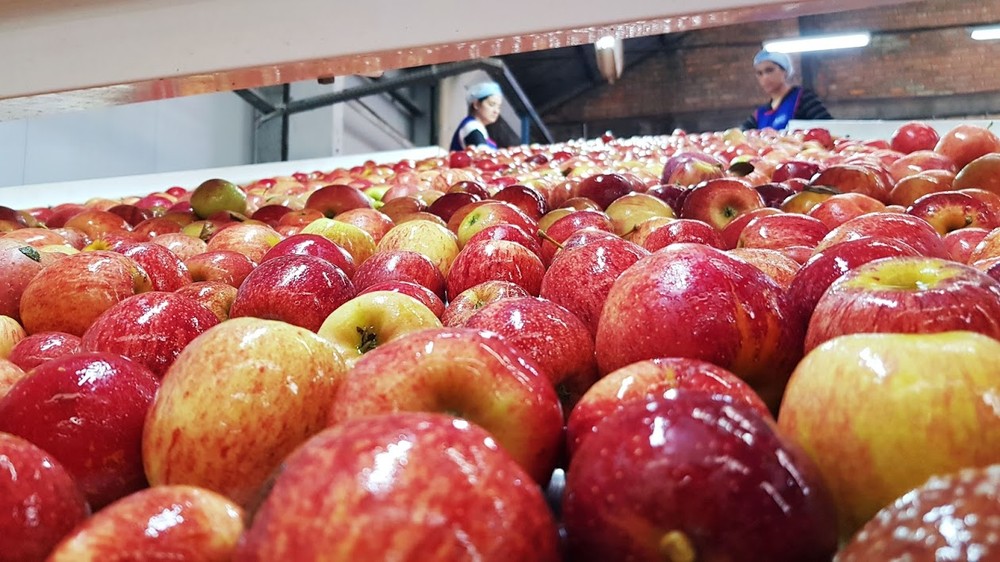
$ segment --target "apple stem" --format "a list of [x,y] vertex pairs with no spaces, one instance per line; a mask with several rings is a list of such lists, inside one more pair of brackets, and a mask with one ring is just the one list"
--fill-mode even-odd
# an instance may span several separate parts
[[666,560],[670,562],[694,562],[696,559],[696,552],[690,540],[683,531],[673,530],[666,533],[661,539],[659,545],[660,553],[664,555]]
[[537,234],[541,238],[546,241],[548,241],[553,244],[559,249],[563,249],[563,245],[551,237],[546,232],[542,230],[538,230]]
[[376,335],[372,327],[363,328],[361,327],[356,327],[357,331],[360,336],[360,342],[358,346],[358,350],[362,355],[375,349],[378,344]]

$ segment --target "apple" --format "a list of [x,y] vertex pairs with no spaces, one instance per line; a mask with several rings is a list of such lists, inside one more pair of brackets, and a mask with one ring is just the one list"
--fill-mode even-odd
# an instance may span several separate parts
[[837,190],[823,186],[819,186],[810,184],[806,186],[801,190],[785,199],[778,208],[782,211],[790,213],[808,214],[815,207],[823,201],[841,192]]
[[996,228],[989,231],[987,235],[976,245],[969,257],[969,263],[974,263],[983,260],[996,257],[1000,257],[1000,228]]
[[517,243],[527,248],[540,257],[542,255],[540,242],[538,237],[533,234],[530,234],[521,227],[514,224],[505,223],[487,227],[481,230],[470,238],[467,244],[483,240],[505,240]]
[[777,422],[783,433],[800,444],[817,464],[837,504],[841,537],[848,538],[884,506],[933,475],[944,474],[966,467],[983,466],[1000,462],[1000,415],[995,408],[985,407],[1000,390],[1000,341],[970,331],[927,334],[856,334],[836,338],[815,349],[802,360],[790,379]]
[[28,372],[10,360],[0,358],[0,398],[6,395],[15,384],[27,376]]
[[1000,340],[1000,283],[974,268],[948,260],[920,256],[916,257],[893,257],[876,260],[853,269],[834,281],[817,302],[806,333],[805,349],[807,353],[824,342],[842,335],[857,333],[928,333],[961,330],[974,331]]
[[645,193],[656,197],[668,204],[675,213],[680,209],[683,199],[687,193],[687,188],[672,184],[664,184],[649,188]]
[[169,369],[147,418],[142,441],[142,458],[151,486],[183,483],[203,487],[229,497],[243,508],[256,501],[266,480],[287,454],[324,427],[327,412],[347,369],[332,344],[308,330],[282,322],[252,318],[236,318],[216,325],[188,344]]
[[161,486],[137,492],[119,500],[88,519],[66,536],[55,548],[47,560],[51,562],[76,562],[84,560],[99,560],[126,554],[134,559],[157,560],[199,560],[221,562],[230,560],[244,529],[243,511],[228,499],[211,491],[191,486]]
[[77,352],[81,350],[82,339],[77,336],[61,332],[40,332],[25,337],[17,342],[10,351],[7,359],[26,372],[50,360]]
[[600,210],[586,209],[571,212],[553,222],[544,232],[542,246],[541,244],[543,262],[549,265],[560,248],[562,243],[577,231],[587,228],[602,230],[609,232],[614,232],[614,226],[607,214]]
[[936,130],[928,124],[917,121],[910,121],[898,127],[892,134],[890,138],[890,149],[907,154],[920,150],[933,150],[940,138]]
[[942,241],[951,259],[960,263],[966,264],[970,263],[969,258],[976,247],[985,237],[989,232],[989,230],[973,227],[968,227],[952,231],[943,236]]
[[831,188],[841,193],[853,192],[863,194],[882,202],[888,201],[888,197],[891,186],[887,182],[868,166],[854,164],[831,165],[817,174],[810,182],[811,186]]
[[25,338],[27,334],[21,324],[12,318],[7,316],[0,315],[0,359],[7,358],[16,344]]
[[647,404],[662,396],[671,396],[681,392],[701,392],[725,396],[749,405],[764,417],[771,417],[770,412],[757,394],[741,379],[727,370],[707,362],[689,358],[658,358],[634,363],[610,373],[593,384],[574,407],[569,415],[566,428],[568,452],[571,457],[588,436],[599,431],[600,422],[614,413],[626,409],[633,403]]
[[[608,294],[613,284],[620,274],[650,252],[626,240],[608,237],[580,246],[566,249],[555,257],[543,277],[539,295],[569,310],[585,324],[593,335],[597,333],[598,322]],[[581,283],[580,279],[586,279],[587,283]]]
[[348,373],[330,410],[329,425],[335,425],[363,416],[405,411],[419,411],[449,413],[481,426],[492,434],[500,445],[536,482],[545,483],[552,472],[562,437],[563,416],[558,398],[552,385],[534,363],[496,334],[467,328],[438,328],[412,332],[385,344],[364,355]]
[[428,208],[428,205],[412,195],[409,195],[390,199],[383,198],[383,205],[378,209],[395,223],[399,217],[414,213],[423,211]]
[[778,164],[775,169],[770,178],[772,182],[783,182],[792,178],[799,178],[809,180],[822,170],[821,165],[816,162],[800,160],[786,160]]
[[427,256],[436,265],[443,275],[446,277],[453,261],[459,252],[458,240],[455,234],[441,225],[425,220],[416,220],[396,225],[387,233],[379,243],[376,251],[381,252],[392,250],[404,250],[413,251]]
[[188,271],[192,282],[218,281],[238,288],[249,274],[256,268],[256,264],[244,254],[231,250],[210,250],[187,258],[183,263]]
[[771,215],[759,216],[749,221],[740,234],[737,244],[738,248],[759,248],[777,250],[793,246],[815,247],[831,230],[823,222],[811,216],[794,213],[780,213]]
[[349,210],[361,208],[372,208],[373,200],[358,189],[349,185],[341,184],[332,184],[320,188],[312,192],[308,197],[304,207],[318,210],[327,218],[332,218]]
[[174,291],[183,286],[192,282],[192,277],[185,263],[175,254],[163,246],[149,242],[123,244],[117,251],[133,260],[143,269],[150,281],[152,290],[159,291]]
[[135,205],[127,204],[120,204],[109,208],[107,211],[120,217],[125,220],[128,225],[133,229],[139,224],[154,217],[152,210],[142,208]]
[[229,311],[238,291],[236,287],[220,281],[196,281],[175,291],[179,295],[190,298],[210,311],[215,315],[220,323],[229,319]]
[[675,397],[655,397],[648,401],[630,403],[600,423],[596,432],[583,441],[571,460],[562,507],[569,559],[581,561],[629,560],[660,560],[829,561],[837,546],[836,512],[829,493],[814,463],[767,418],[745,403],[723,399],[704,392],[678,392]]
[[247,200],[246,193],[233,183],[223,179],[214,178],[204,181],[191,192],[190,201],[192,210],[199,218],[204,219],[221,212],[232,212],[245,215],[247,211]]
[[941,552],[953,552],[966,559],[978,558],[980,551],[985,555],[995,547],[1000,526],[1000,511],[996,499],[1000,492],[1000,464],[986,467],[965,468],[948,474],[932,476],[922,485],[907,492],[879,511],[838,553],[836,560],[840,562],[862,562],[868,560],[933,560],[939,557]]
[[355,286],[359,292],[375,284],[390,281],[409,281],[427,288],[441,299],[445,297],[445,279],[440,270],[429,257],[419,253],[407,250],[386,250],[377,252],[362,265],[352,279]]
[[57,231],[38,227],[28,227],[4,233],[0,239],[20,242],[24,245],[29,245],[37,249],[48,245],[65,244],[69,241]]
[[995,214],[983,201],[974,198],[967,194],[954,191],[946,191],[924,195],[918,199],[906,209],[906,213],[923,219],[931,225],[939,234],[943,236],[953,231],[970,227],[982,228],[988,230],[1000,226],[1000,215]]
[[293,211],[290,207],[280,204],[265,204],[253,212],[250,219],[264,223],[273,228],[279,227],[281,218],[287,213]]
[[146,367],[114,354],[80,352],[53,359],[34,368],[28,377],[21,379],[0,401],[0,430],[25,438],[55,457],[72,475],[92,507],[96,510],[121,497],[146,486],[140,451],[143,423],[158,386],[158,380]]
[[778,209],[770,207],[761,207],[747,212],[740,215],[728,223],[719,233],[721,245],[720,249],[733,249],[738,245],[739,237],[746,225],[753,220],[758,217],[778,214],[782,212]]
[[285,255],[308,255],[318,257],[327,261],[341,269],[348,277],[353,279],[356,269],[352,256],[348,251],[323,236],[316,234],[308,234],[298,233],[281,240],[264,255],[261,260],[262,263],[274,258]]
[[967,194],[985,203],[994,213],[1000,216],[1000,194],[977,188],[965,188],[958,191]]
[[[1000,195],[1000,158],[1000,152],[992,152],[983,155],[970,162],[960,169],[954,180],[953,189],[958,190],[968,188],[978,188]],[[998,143],[998,150],[1000,150],[1000,143]]]
[[455,258],[446,279],[446,293],[451,298],[472,287],[481,283],[494,280],[511,282],[525,289],[529,295],[538,296],[545,271],[545,267],[540,258],[530,250],[520,244],[504,240],[484,240],[466,244]]
[[934,151],[952,159],[959,171],[974,160],[989,153],[1000,152],[1000,138],[986,128],[977,125],[967,124],[960,124],[945,133],[934,148]]
[[207,243],[199,238],[177,232],[163,234],[151,239],[150,242],[161,245],[165,247],[176,255],[184,262],[191,257],[208,251]]
[[468,193],[473,195],[480,199],[489,199],[490,193],[482,183],[475,181],[461,180],[463,181],[458,181],[449,186],[446,193]]
[[891,180],[896,183],[908,178],[930,171],[947,173],[953,177],[957,169],[953,160],[949,157],[930,150],[920,150],[902,157],[890,164],[887,168]]
[[131,227],[126,220],[116,214],[106,211],[95,209],[86,209],[66,220],[64,227],[79,230],[91,241],[113,234],[121,234],[130,233]]
[[755,185],[754,188],[762,198],[763,202],[766,207],[780,208],[782,203],[789,197],[798,192],[785,184],[777,183],[767,183],[760,185]]
[[877,259],[892,257],[915,257],[920,255],[916,250],[902,242],[885,237],[873,236],[844,241],[817,252],[797,271],[787,291],[786,299],[792,311],[793,316],[805,330],[818,301],[829,286],[842,275],[854,268]]
[[858,193],[843,193],[834,195],[821,201],[809,210],[807,215],[818,220],[825,225],[827,229],[832,229],[855,217],[872,212],[882,212],[887,208],[885,204],[871,197]]
[[29,245],[23,245],[19,242],[13,241],[7,244],[0,245],[0,315],[8,316],[16,321],[20,322],[20,303],[22,295],[26,287],[33,277],[43,269],[42,259],[37,249]]
[[538,486],[497,444],[495,437],[476,425],[443,414],[399,413],[348,420],[315,436],[288,457],[271,490],[233,557],[234,562],[329,559],[332,553],[342,560],[463,560],[471,558],[488,562],[512,560],[559,561],[557,528]]
[[844,241],[874,236],[887,237],[903,243],[918,251],[922,255],[947,259],[948,255],[937,231],[923,219],[906,214],[886,212],[877,212],[862,215],[851,219],[830,231],[816,247],[817,253]]
[[161,378],[182,350],[196,337],[219,322],[215,314],[191,298],[170,292],[152,291],[133,296],[118,302],[100,315],[82,336],[82,350],[114,353],[132,360],[147,367],[157,378]]
[[272,320],[278,320],[316,332],[330,313],[356,295],[356,289],[344,272],[326,260],[311,255],[285,255],[266,261],[253,270],[240,286],[229,310],[230,319],[248,316]]
[[684,186],[691,186],[708,180],[724,178],[725,172],[724,165],[718,158],[702,153],[682,152],[669,157],[665,163],[661,177],[660,184],[674,184]]
[[890,192],[888,203],[896,205],[908,206],[921,197],[927,194],[944,191],[950,191],[952,183],[938,176],[925,173],[918,173],[902,179],[897,182]]
[[763,199],[754,189],[741,180],[729,178],[711,180],[697,185],[691,189],[685,198],[679,213],[681,218],[702,220],[720,231],[730,222],[739,216],[754,209],[764,207]]
[[514,184],[502,188],[491,197],[495,200],[504,201],[517,207],[530,217],[537,221],[549,211],[549,205],[546,199],[539,190],[525,185],[518,184]]
[[507,202],[488,200],[473,209],[465,215],[455,230],[460,247],[465,247],[472,236],[485,228],[498,224],[508,223],[522,227],[528,232],[535,232],[537,228],[537,222],[518,208]]
[[26,562],[43,562],[60,539],[88,517],[90,511],[84,498],[70,474],[52,455],[26,440],[11,434],[0,432],[0,457],[3,461],[4,470],[0,471],[0,550],[3,560]]
[[150,279],[134,260],[120,254],[104,251],[94,251],[69,255],[49,265],[44,274],[35,276],[25,288],[20,305],[20,314],[25,330],[30,334],[46,331],[59,331],[81,336],[99,315],[116,303],[128,297],[151,289]]
[[593,201],[602,209],[606,209],[613,201],[634,191],[633,185],[625,177],[615,173],[603,173],[589,176],[583,179],[575,188],[571,194],[572,197],[583,197]]
[[376,246],[382,238],[394,225],[393,221],[385,214],[374,209],[364,208],[359,208],[347,211],[337,216],[337,220],[358,227],[371,235]]
[[[470,204],[481,200],[480,196],[472,193],[457,191],[446,193],[437,199],[427,207],[426,211],[441,218],[447,224],[458,210]],[[410,213],[400,213],[397,218],[402,218]]]
[[616,199],[607,206],[605,213],[612,223],[614,232],[622,237],[635,230],[639,224],[653,217],[666,217],[671,218],[675,216],[672,208],[660,199],[652,195],[644,193],[632,192]]
[[772,409],[776,409],[785,383],[800,355],[797,348],[803,337],[801,326],[791,321],[782,290],[773,280],[749,263],[705,245],[684,243],[670,246],[643,258],[621,274],[609,291],[598,324],[595,345],[600,372],[605,374],[637,361],[661,357],[686,357],[705,360],[732,371],[749,383]]
[[743,247],[726,251],[730,255],[736,257],[754,266],[773,280],[780,287],[785,290],[789,288],[797,272],[802,267],[800,263],[782,251],[764,248],[751,248]]
[[507,298],[527,297],[531,295],[522,287],[511,282],[495,280],[481,283],[467,289],[449,299],[444,312],[440,317],[444,326],[453,327],[462,326],[476,311],[492,302]]
[[490,331],[500,334],[512,346],[534,361],[556,390],[562,404],[564,413],[568,414],[583,394],[597,379],[597,367],[593,349],[593,338],[584,323],[568,310],[546,299],[530,297],[500,299],[482,307],[464,323],[464,327]]
[[207,251],[226,250],[242,253],[255,263],[259,263],[266,253],[281,240],[281,235],[271,227],[263,224],[237,223],[214,233],[207,243]]
[[704,221],[695,219],[675,219],[650,232],[643,242],[642,247],[652,252],[676,243],[698,243],[721,249],[722,243],[719,231],[714,228]]
[[324,218],[323,214],[319,211],[314,209],[296,209],[286,213],[278,220],[278,225],[273,228],[288,227],[302,227],[320,218]]
[[431,309],[415,298],[399,292],[389,291],[376,291],[360,294],[336,308],[323,322],[317,333],[332,343],[344,360],[347,367],[351,368],[365,354],[408,333],[428,328],[441,328],[441,322]]

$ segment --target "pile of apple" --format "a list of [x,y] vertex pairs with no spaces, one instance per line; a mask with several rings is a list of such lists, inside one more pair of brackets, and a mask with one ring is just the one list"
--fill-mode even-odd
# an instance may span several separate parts
[[834,138],[826,131],[731,131],[534,145],[264,179],[240,187],[220,178],[142,196],[19,210],[0,206],[0,562],[111,560],[717,561],[1000,560],[1000,139],[986,128],[963,124],[941,136],[924,123],[905,124],[887,141]]

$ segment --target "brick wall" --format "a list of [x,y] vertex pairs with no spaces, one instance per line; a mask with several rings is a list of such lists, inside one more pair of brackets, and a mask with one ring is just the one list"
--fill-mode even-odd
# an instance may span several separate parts
[[869,30],[874,34],[869,48],[792,56],[800,70],[796,79],[817,91],[836,118],[900,118],[980,116],[1000,113],[1000,41],[982,42],[969,39],[969,25],[1000,23],[1000,2],[993,0],[934,0],[887,7],[687,32],[676,48],[656,54],[629,67],[615,85],[604,84],[589,91],[543,116],[556,135],[565,138],[610,128],[621,134],[665,133],[677,126],[693,131],[721,129],[738,125],[763,98],[754,78],[750,61],[764,39],[811,33]]

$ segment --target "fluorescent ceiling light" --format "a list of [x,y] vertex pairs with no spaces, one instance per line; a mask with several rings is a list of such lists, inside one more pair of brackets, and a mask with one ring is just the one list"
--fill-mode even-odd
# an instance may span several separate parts
[[606,35],[599,38],[595,43],[595,47],[598,49],[606,49],[611,48],[615,45],[616,41],[615,37],[608,35]]
[[870,41],[870,32],[849,34],[817,36],[767,41],[763,44],[764,49],[772,52],[793,53],[862,47],[868,45]]
[[1000,26],[990,26],[986,27],[974,28],[971,32],[971,38],[974,40],[995,40],[1000,39]]

